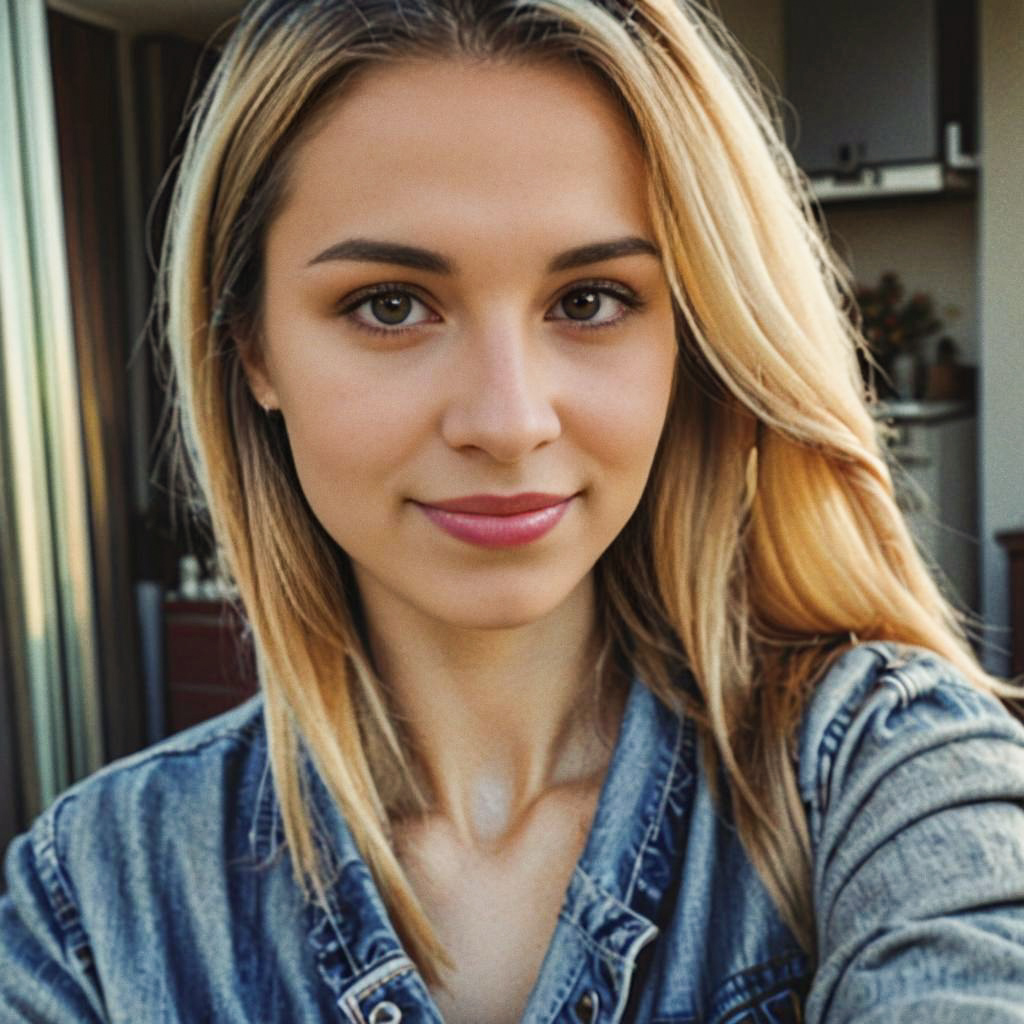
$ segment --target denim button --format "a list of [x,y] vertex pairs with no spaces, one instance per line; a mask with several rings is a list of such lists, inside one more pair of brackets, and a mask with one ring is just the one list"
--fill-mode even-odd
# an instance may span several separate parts
[[368,1024],[398,1024],[402,1021],[403,1015],[401,1010],[393,1003],[389,1001],[382,1001],[374,1006],[368,1018]]
[[594,990],[589,990],[582,995],[576,1004],[574,1009],[577,1019],[583,1024],[594,1024],[598,1019],[600,1007],[600,1003],[598,995]]

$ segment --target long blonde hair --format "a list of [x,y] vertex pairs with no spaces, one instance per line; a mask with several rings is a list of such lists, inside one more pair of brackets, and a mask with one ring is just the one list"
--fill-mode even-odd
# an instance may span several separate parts
[[[981,671],[903,523],[863,386],[844,276],[815,225],[806,192],[753,77],[711,15],[675,0],[324,0],[318,3],[263,0],[245,11],[196,107],[172,206],[161,293],[191,474],[255,634],[272,767],[289,848],[299,882],[321,899],[327,880],[305,801],[299,754],[307,750],[344,813],[406,947],[429,983],[439,982],[447,958],[389,842],[391,816],[412,783],[412,770],[365,648],[347,559],[310,512],[296,477],[283,424],[262,414],[246,384],[239,353],[259,341],[263,238],[287,188],[289,158],[360,66],[417,57],[574,61],[599,77],[628,114],[647,162],[650,212],[677,310],[680,368],[659,452],[640,508],[597,566],[607,634],[640,677],[664,700],[694,716],[729,784],[737,827],[753,862],[794,933],[811,951],[814,931],[809,895],[809,839],[794,776],[793,739],[811,687],[831,657],[855,640],[881,639],[933,648],[981,687],[1000,688]],[[693,673],[700,699],[684,702],[677,678],[684,667]]]

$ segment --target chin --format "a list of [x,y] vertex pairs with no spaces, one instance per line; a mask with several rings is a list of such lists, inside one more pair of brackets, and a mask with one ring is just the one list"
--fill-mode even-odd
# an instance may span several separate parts
[[580,579],[539,580],[535,578],[505,579],[490,580],[488,585],[455,586],[446,592],[435,590],[429,601],[429,607],[421,606],[421,611],[454,628],[473,630],[509,630],[527,627],[566,610],[575,597],[580,596]]
[[492,599],[432,610],[434,617],[457,629],[488,631],[512,630],[529,626],[544,619],[556,609],[561,602],[538,602],[536,595],[522,599],[496,594]]

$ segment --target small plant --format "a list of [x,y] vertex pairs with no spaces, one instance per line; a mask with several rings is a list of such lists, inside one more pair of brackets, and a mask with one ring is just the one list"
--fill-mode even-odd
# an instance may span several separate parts
[[942,323],[935,314],[933,301],[927,293],[919,292],[905,300],[905,291],[899,276],[892,271],[882,275],[876,287],[858,286],[855,293],[862,319],[862,332],[875,358],[883,369],[891,368],[892,360],[901,353],[917,354],[921,340],[941,329]]

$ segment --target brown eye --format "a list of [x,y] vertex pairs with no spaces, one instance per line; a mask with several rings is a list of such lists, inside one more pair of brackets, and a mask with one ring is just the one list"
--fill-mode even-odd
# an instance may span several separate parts
[[611,283],[585,283],[565,292],[548,313],[547,319],[575,324],[581,329],[586,329],[617,325],[633,312],[643,308],[644,301],[632,291]]
[[390,326],[397,326],[404,322],[412,311],[413,301],[412,297],[404,293],[395,292],[376,296],[371,300],[370,306],[372,314],[380,323]]
[[339,304],[339,313],[363,329],[381,334],[397,334],[432,323],[439,322],[440,318],[425,303],[411,292],[397,286],[378,287],[369,294],[364,291]]
[[560,302],[568,318],[575,320],[591,320],[596,316],[601,307],[602,293],[593,289],[585,289],[571,292]]

